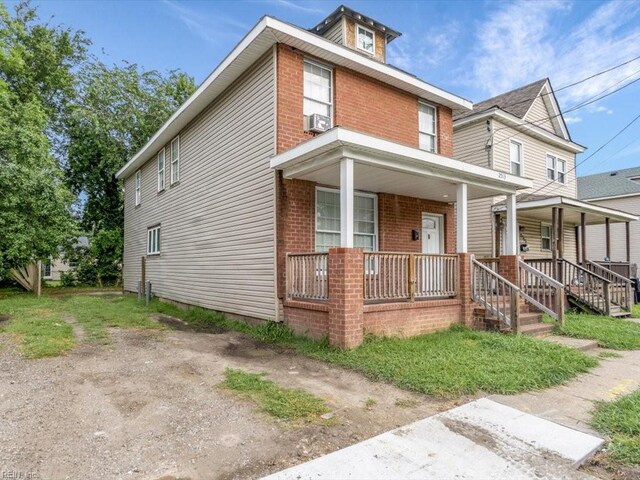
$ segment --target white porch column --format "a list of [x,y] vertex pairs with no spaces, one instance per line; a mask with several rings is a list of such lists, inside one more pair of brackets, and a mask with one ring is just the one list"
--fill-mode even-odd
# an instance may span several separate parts
[[457,223],[456,227],[457,237],[457,253],[467,253],[468,247],[467,248],[468,226],[468,218],[467,211],[468,213],[467,193],[468,187],[466,183],[457,184],[456,218]]
[[341,247],[353,248],[354,226],[354,163],[352,159],[347,158],[343,158],[340,163],[340,182],[341,236]]
[[507,215],[506,218],[506,224],[505,255],[518,255],[518,237],[516,197],[516,194],[509,194],[506,198]]

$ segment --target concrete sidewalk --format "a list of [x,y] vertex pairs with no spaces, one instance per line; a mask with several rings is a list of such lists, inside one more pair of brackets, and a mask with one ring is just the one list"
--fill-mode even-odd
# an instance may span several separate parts
[[457,408],[427,418],[311,461],[265,477],[269,480],[340,479],[393,479],[484,480],[489,478],[514,480],[537,479],[562,479],[573,480],[594,478],[575,470],[576,466],[601,446],[603,442],[600,438],[565,427],[486,399],[480,399]]
[[600,358],[600,365],[586,374],[581,375],[567,384],[538,392],[530,392],[512,396],[494,395],[488,398],[520,410],[587,433],[594,433],[589,424],[593,407],[595,401],[611,401],[618,397],[632,392],[640,388],[640,351],[619,351],[620,358]]

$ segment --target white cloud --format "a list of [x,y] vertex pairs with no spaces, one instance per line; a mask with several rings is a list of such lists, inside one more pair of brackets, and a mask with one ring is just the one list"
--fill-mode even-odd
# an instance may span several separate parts
[[431,30],[427,32],[414,33],[410,32],[403,35],[402,39],[389,45],[388,57],[389,62],[403,69],[413,72],[419,71],[424,68],[425,64],[430,67],[437,66],[442,66],[442,63],[456,52],[457,42],[461,32],[461,24],[457,21],[451,21],[439,27],[437,31]]
[[[488,95],[495,95],[548,76],[556,89],[575,82],[637,56],[640,42],[640,2],[613,1],[599,6],[585,19],[576,23],[574,17],[570,16],[572,4],[565,1],[534,2],[520,0],[509,4],[499,4],[495,11],[488,12],[486,20],[480,24],[476,32],[476,48],[469,54],[470,73],[465,83],[476,86]],[[620,68],[559,92],[559,96],[564,108],[591,99],[607,88],[611,91],[640,76],[640,59]],[[595,106],[588,111],[610,111],[607,107]],[[570,24],[572,19],[574,27],[567,30],[563,25]]]
[[564,118],[565,122],[568,124],[573,124],[578,123],[582,121],[582,118],[578,116],[565,115]]
[[268,2],[277,6],[291,9],[309,13],[323,13],[324,11],[323,9],[310,6],[301,2],[293,0],[268,0]]
[[168,0],[162,0],[162,3],[170,8],[180,21],[193,33],[212,45],[218,45],[220,41],[241,37],[250,27],[250,26],[230,16],[217,12],[213,15],[189,8],[183,4],[176,1]]

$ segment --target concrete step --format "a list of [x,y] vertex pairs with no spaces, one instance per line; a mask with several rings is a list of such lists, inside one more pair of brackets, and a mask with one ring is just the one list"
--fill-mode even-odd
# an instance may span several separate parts
[[543,340],[572,348],[583,351],[587,351],[598,347],[597,341],[590,340],[586,339],[581,339],[563,336],[550,335],[543,338],[545,339]]
[[543,315],[540,313],[522,313],[522,311],[519,318],[520,320],[520,324],[521,326],[528,325],[537,324],[542,322]]
[[524,335],[535,337],[542,337],[547,335],[551,333],[554,329],[554,325],[550,324],[540,323],[535,324],[527,325],[522,325],[520,329],[520,333]]

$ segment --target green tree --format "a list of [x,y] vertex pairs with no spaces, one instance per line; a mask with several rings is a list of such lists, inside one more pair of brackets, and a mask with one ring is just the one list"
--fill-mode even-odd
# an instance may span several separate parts
[[193,80],[182,72],[173,71],[165,76],[156,71],[141,71],[136,64],[109,67],[98,61],[86,65],[79,73],[79,94],[66,120],[65,144],[65,173],[68,184],[81,200],[81,225],[88,232],[123,229],[123,198],[121,186],[114,174],[141,148],[162,124],[196,89]]
[[15,13],[12,17],[0,3],[0,276],[5,276],[9,269],[54,256],[66,237],[75,231],[70,209],[73,198],[66,186],[51,149],[51,139],[55,137],[55,126],[74,91],[72,70],[83,57],[86,43],[81,33],[75,34],[66,29],[39,23],[35,10],[27,3],[20,3],[15,8]]

